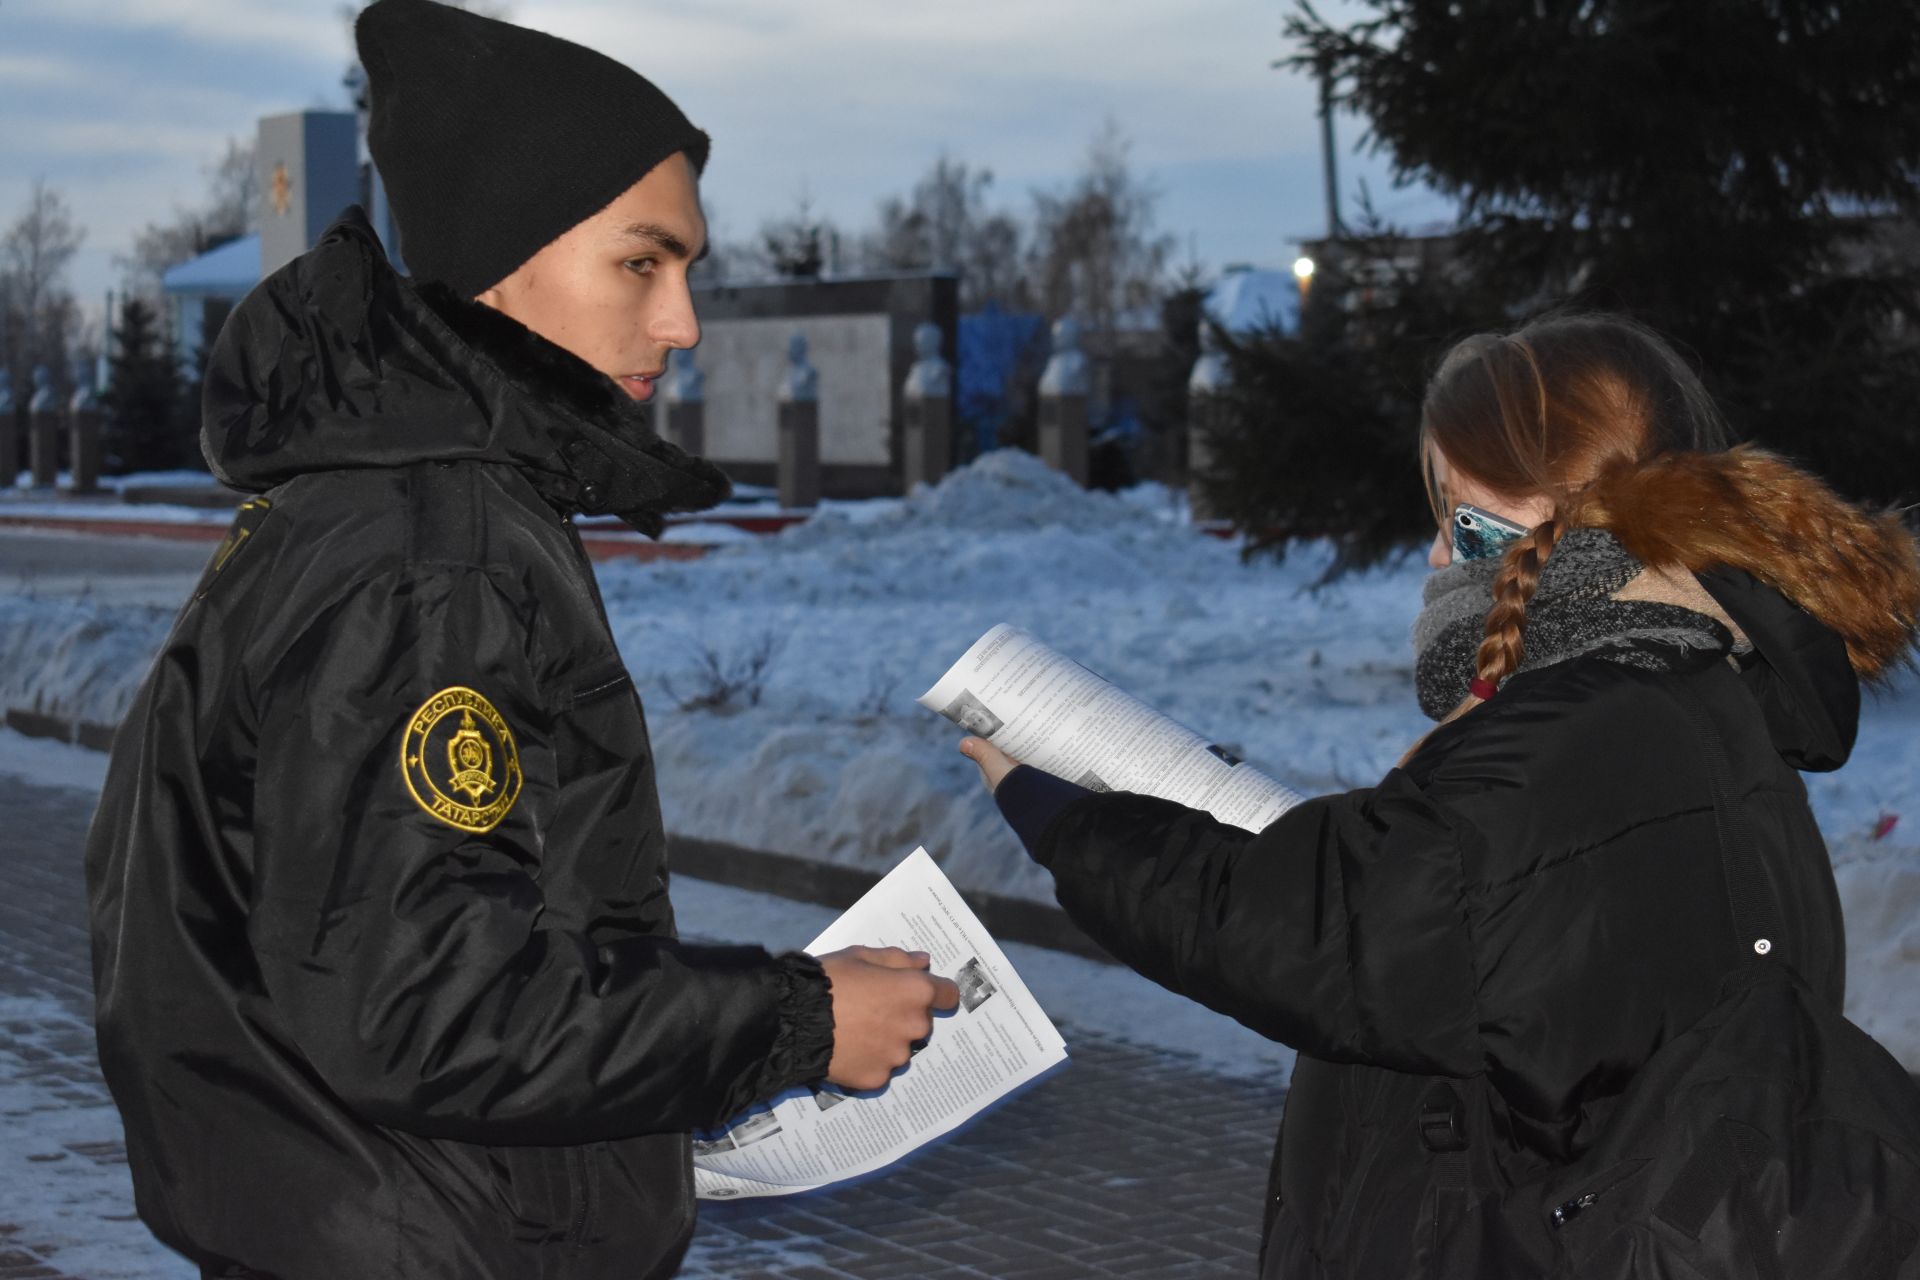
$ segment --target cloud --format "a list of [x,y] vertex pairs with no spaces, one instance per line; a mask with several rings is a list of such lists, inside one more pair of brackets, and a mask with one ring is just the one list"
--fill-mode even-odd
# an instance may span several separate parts
[[[1241,194],[1252,198],[1264,173],[1297,167],[1303,180],[1318,172],[1312,85],[1269,66],[1283,52],[1275,10],[1231,0],[1194,0],[1178,7],[1135,0],[984,0],[964,8],[841,0],[797,6],[782,0],[719,0],[622,21],[620,7],[597,0],[520,6],[517,20],[602,49],[660,82],[716,139],[706,185],[725,229],[740,235],[762,217],[786,211],[804,188],[818,210],[844,223],[865,223],[879,197],[906,188],[941,151],[995,171],[1001,200],[1023,206],[1029,188],[1061,184],[1082,164],[1090,139],[1110,117],[1134,140],[1133,159],[1143,174],[1174,176],[1191,165],[1245,166]],[[1284,256],[1275,210],[1244,209],[1248,219],[1274,229],[1265,257]]]
[[323,0],[60,0],[58,12],[64,21],[81,23],[96,30],[164,32],[193,40],[209,47],[241,51],[263,47],[302,48],[340,40],[344,26],[333,5]]
[[[706,186],[720,233],[738,237],[790,209],[803,188],[821,211],[851,230],[867,225],[880,198],[907,189],[942,151],[995,172],[998,202],[1024,209],[1030,189],[1062,185],[1082,165],[1092,135],[1111,117],[1130,136],[1135,167],[1164,190],[1161,224],[1207,261],[1285,261],[1294,236],[1319,230],[1322,204],[1313,85],[1270,64],[1289,52],[1280,35],[1285,4],[1222,0],[977,0],[963,7],[874,0],[715,0],[637,5],[630,0],[509,0],[512,20],[602,49],[653,78],[716,138]],[[0,219],[9,221],[36,172],[65,187],[98,250],[123,249],[135,227],[199,199],[203,168],[232,136],[249,136],[259,116],[344,100],[338,82],[352,55],[349,29],[334,0],[57,0],[13,0],[0,10]],[[1343,157],[1343,182],[1369,173],[1382,194],[1382,165]]]
[[88,73],[80,64],[63,59],[0,53],[0,83],[38,88],[53,86],[71,87],[85,85]]
[[174,126],[163,121],[150,119],[130,122],[72,120],[49,122],[33,132],[29,145],[8,144],[1,152],[11,163],[16,156],[23,156],[30,167],[35,157],[65,162],[98,160],[166,163],[174,161],[196,162],[206,155],[210,138],[203,130]]

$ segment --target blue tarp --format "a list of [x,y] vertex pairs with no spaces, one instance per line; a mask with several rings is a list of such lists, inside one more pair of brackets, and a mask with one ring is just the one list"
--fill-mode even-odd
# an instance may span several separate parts
[[1036,344],[1044,344],[1046,328],[1044,315],[1008,312],[990,301],[981,311],[959,315],[957,335],[956,410],[961,422],[973,428],[980,453],[998,446],[1001,429],[1011,412],[1009,388],[1027,364],[1038,364]]

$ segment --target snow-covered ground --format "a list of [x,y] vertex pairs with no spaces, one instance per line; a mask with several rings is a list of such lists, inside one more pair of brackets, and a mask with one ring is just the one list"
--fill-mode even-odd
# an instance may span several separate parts
[[[60,1002],[45,996],[0,995],[0,1117],[4,1117],[6,1140],[0,1147],[0,1213],[8,1224],[0,1248],[0,1274],[59,1275],[98,1280],[192,1280],[200,1269],[160,1245],[134,1216],[130,1169],[118,1152],[123,1139],[122,1120],[102,1089],[75,1086],[48,1071],[48,1063],[68,1056],[74,1043],[91,1044],[92,1026]],[[39,1257],[57,1262],[59,1271],[23,1269]],[[20,754],[0,747],[0,761]]]
[[[1148,487],[1119,496],[1081,491],[1028,455],[1003,450],[904,500],[838,506],[778,536],[727,545],[694,562],[608,563],[598,570],[617,639],[648,704],[668,826],[676,832],[883,870],[923,842],[961,885],[1049,900],[1048,879],[1023,856],[954,746],[960,733],[913,701],[973,640],[998,621],[1019,625],[1308,794],[1373,783],[1428,726],[1413,703],[1409,635],[1426,566],[1415,556],[1315,591],[1329,549],[1301,546],[1283,563],[1242,564],[1234,544],[1195,534],[1167,491]],[[1855,760],[1841,773],[1807,778],[1816,810],[1832,845],[1850,922],[1852,1015],[1920,1070],[1920,762],[1920,680],[1908,673],[1866,704]],[[0,705],[35,707],[102,723],[119,718],[172,612],[106,589],[88,597],[42,589],[0,596]],[[714,706],[704,668],[743,672],[768,653],[763,672]],[[1884,839],[1872,835],[1888,815],[1900,822]]]
[[[125,475],[98,476],[96,483],[99,490],[116,495],[131,490],[163,488],[191,488],[210,487],[219,484],[208,471],[197,469],[141,472]],[[33,484],[32,471],[22,470],[15,475],[11,488],[30,491]],[[70,471],[61,471],[56,474],[55,487],[63,489],[71,485],[73,477]]]

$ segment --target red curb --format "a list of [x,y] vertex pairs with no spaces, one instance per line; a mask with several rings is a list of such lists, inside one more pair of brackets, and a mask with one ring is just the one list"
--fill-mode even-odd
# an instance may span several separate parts
[[636,536],[635,540],[629,541],[613,536],[581,534],[581,542],[589,556],[596,561],[615,559],[631,559],[643,562],[664,561],[691,561],[701,558],[712,548],[703,544],[647,541]]

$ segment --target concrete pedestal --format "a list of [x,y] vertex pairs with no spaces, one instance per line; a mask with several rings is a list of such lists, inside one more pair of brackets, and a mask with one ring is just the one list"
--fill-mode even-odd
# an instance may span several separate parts
[[1084,487],[1088,479],[1088,400],[1084,394],[1044,395],[1040,399],[1038,439],[1040,457]]
[[927,397],[907,396],[902,401],[904,428],[902,442],[903,486],[909,490],[916,484],[936,485],[949,470],[952,454],[952,409],[950,396]]
[[96,406],[70,409],[69,438],[69,454],[71,462],[70,492],[88,494],[98,491],[102,449],[102,411]]
[[818,504],[821,494],[821,479],[819,439],[819,406],[817,401],[789,401],[778,405],[778,489],[781,506],[788,509],[812,508]]

